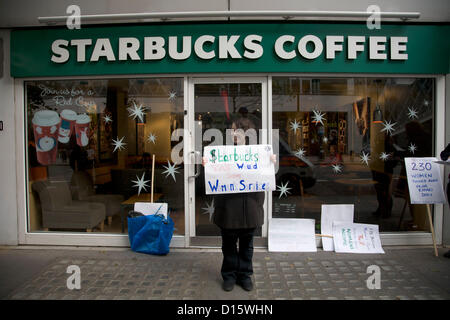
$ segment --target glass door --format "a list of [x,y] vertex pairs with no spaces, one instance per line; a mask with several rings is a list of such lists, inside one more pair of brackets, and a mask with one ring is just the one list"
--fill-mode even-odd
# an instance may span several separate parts
[[[257,143],[267,143],[266,124],[267,86],[264,78],[245,78],[233,79],[227,78],[211,79],[193,79],[190,83],[190,104],[189,121],[191,136],[191,141],[189,151],[190,158],[192,162],[188,181],[190,214],[190,246],[210,246],[221,247],[220,230],[213,222],[215,208],[214,197],[205,194],[204,170],[201,164],[201,159],[204,147],[210,145],[223,145],[232,143],[231,132],[232,124],[235,119],[245,117],[255,130],[257,135]],[[255,246],[265,246],[267,234],[267,223],[256,232]],[[267,221],[267,205],[265,205],[265,221]]]

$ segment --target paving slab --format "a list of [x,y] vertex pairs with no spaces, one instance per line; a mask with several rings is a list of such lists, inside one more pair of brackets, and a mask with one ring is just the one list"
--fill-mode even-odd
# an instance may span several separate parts
[[[155,256],[136,253],[128,249],[104,248],[33,248],[5,247],[0,250],[0,299],[7,300],[446,300],[450,299],[450,259],[441,256],[448,249],[440,248],[440,257],[434,257],[432,247],[385,247],[385,254],[368,255],[340,254],[320,250],[316,253],[273,253],[263,249],[256,250],[254,254],[254,290],[248,292],[237,286],[230,292],[223,292],[220,271],[222,255],[219,249],[174,249],[166,256]],[[80,289],[70,289],[67,283],[72,274],[67,272],[68,266],[78,266],[80,271]],[[377,266],[380,273],[379,289],[370,289],[367,283],[372,274],[367,272],[369,266]]]

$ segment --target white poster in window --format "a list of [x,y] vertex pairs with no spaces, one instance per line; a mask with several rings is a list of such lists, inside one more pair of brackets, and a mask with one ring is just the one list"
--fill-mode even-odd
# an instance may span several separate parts
[[280,219],[271,219],[269,223],[268,248],[269,252],[317,252],[317,249],[315,237],[315,219]]
[[429,204],[444,203],[446,202],[440,171],[440,166],[435,162],[439,160],[434,157],[426,157],[422,158],[405,158],[405,163],[407,174],[407,178],[410,196],[410,200],[411,204]]
[[[354,204],[339,204],[337,205],[322,205],[321,212],[321,235],[333,235],[333,221],[340,221],[352,223],[354,218]],[[322,245],[324,251],[334,251],[334,246],[333,239],[328,237],[322,237]]]
[[205,186],[206,194],[244,193],[249,192],[262,192],[276,189],[274,164],[271,160],[272,150],[272,146],[268,145],[222,145],[220,146],[209,146],[204,148],[204,156],[208,160],[205,164]]
[[333,236],[335,251],[339,253],[384,253],[379,235],[379,226],[370,224],[359,224],[335,221],[333,224]]

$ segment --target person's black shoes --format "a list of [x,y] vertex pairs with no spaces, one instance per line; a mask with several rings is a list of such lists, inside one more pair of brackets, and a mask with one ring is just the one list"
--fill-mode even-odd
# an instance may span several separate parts
[[253,289],[253,284],[251,278],[248,278],[244,279],[239,279],[236,281],[232,280],[228,280],[224,281],[222,286],[223,290],[228,292],[233,290],[235,284],[237,284],[242,287],[245,291],[252,291]]
[[235,283],[236,282],[232,281],[228,280],[229,281],[224,281],[222,286],[223,290],[228,292],[233,290]]
[[237,283],[246,291],[252,291],[253,289],[253,284],[251,279],[249,278],[241,280],[240,281],[239,279]]

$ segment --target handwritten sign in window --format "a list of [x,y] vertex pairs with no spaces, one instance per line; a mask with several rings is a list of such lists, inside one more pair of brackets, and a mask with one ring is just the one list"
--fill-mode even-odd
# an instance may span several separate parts
[[274,165],[270,158],[273,153],[271,145],[224,145],[222,146],[209,146],[204,148],[204,156],[207,160],[205,167],[205,184],[206,194],[244,193],[249,192],[262,192],[276,189]]

